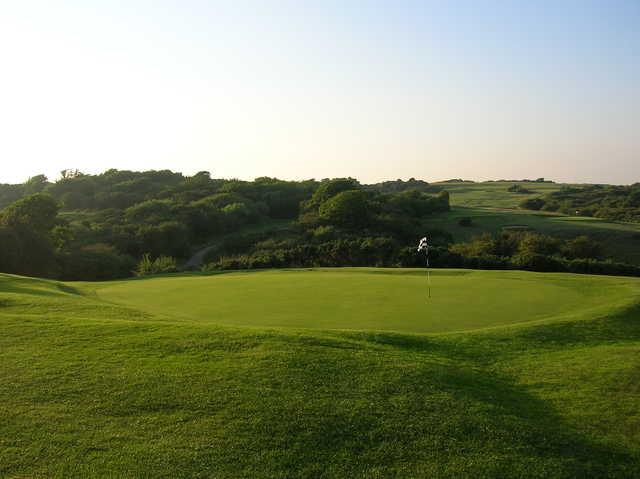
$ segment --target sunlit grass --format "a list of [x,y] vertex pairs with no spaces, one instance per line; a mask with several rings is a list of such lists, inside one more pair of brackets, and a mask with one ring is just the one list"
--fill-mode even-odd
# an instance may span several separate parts
[[[536,284],[582,298],[570,308],[540,322],[437,335],[363,330],[360,324],[350,331],[254,327],[220,326],[213,314],[178,315],[145,299],[144,311],[108,290],[129,287],[135,297],[143,286],[157,290],[155,299],[160,305],[166,295],[192,294],[179,302],[184,312],[196,307],[198,281],[209,281],[208,301],[220,300],[215,291],[224,290],[229,305],[241,301],[258,303],[253,294],[232,293],[250,281],[265,282],[265,291],[258,304],[266,317],[286,295],[282,282],[301,283],[309,275],[311,305],[321,302],[322,289],[338,293],[341,274],[345,281],[390,290],[387,302],[403,307],[391,283],[425,279],[408,274],[327,271],[300,273],[281,272],[184,278],[176,277],[98,285],[65,284],[0,275],[0,476],[7,477],[468,477],[634,477],[640,469],[638,414],[640,355],[640,310],[637,299],[640,283],[633,279],[578,277],[560,274],[544,276],[510,272],[502,294],[507,297]],[[361,306],[375,317],[383,302],[368,306],[371,296],[360,292]],[[456,276],[460,288],[471,290],[479,277],[463,274]],[[370,320],[355,316],[352,304],[343,311],[343,322]],[[499,290],[487,289],[498,305],[504,301]],[[533,313],[534,304],[515,312],[522,318]],[[300,315],[311,317],[297,298]],[[486,326],[491,315],[478,310]],[[547,303],[563,302],[561,293]],[[434,278],[444,286],[447,275]],[[597,297],[599,285],[608,297]],[[564,281],[568,286],[544,285]],[[165,286],[173,282],[176,293]]]

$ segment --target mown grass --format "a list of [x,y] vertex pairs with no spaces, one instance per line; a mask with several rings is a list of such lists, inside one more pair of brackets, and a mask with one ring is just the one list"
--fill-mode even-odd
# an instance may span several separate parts
[[[640,285],[632,279],[585,278],[628,298],[608,307],[606,300],[574,307],[571,312],[541,322],[453,334],[420,334],[356,330],[349,331],[219,326],[214,317],[183,318],[106,301],[100,297],[105,291],[84,286],[6,276],[0,276],[0,477],[399,477],[637,477],[640,469],[640,435],[639,431],[640,317],[637,295]],[[339,281],[335,277],[306,272],[324,279],[314,289]],[[402,280],[412,275],[369,275],[374,283],[381,277]],[[218,289],[217,281],[234,276],[205,277]],[[527,285],[526,274],[509,281]],[[282,273],[281,277],[300,282],[298,275]],[[580,290],[580,282],[569,276],[567,280]],[[266,314],[271,307],[268,301],[261,303]],[[182,303],[187,310],[194,299]],[[175,277],[176,284],[190,279]]]
[[[450,194],[450,201],[452,206],[479,208],[506,208],[510,209],[517,208],[522,201],[527,198],[538,197],[558,190],[566,184],[554,183],[546,183],[507,181],[488,181],[484,182],[453,182],[435,183],[439,186],[447,190]],[[518,185],[531,192],[526,194],[507,191],[513,185]]]
[[233,326],[382,330],[425,333],[460,331],[542,320],[569,314],[585,314],[603,306],[608,311],[626,304],[638,294],[638,281],[634,279],[508,271],[431,270],[431,298],[428,298],[428,283],[425,270],[406,269],[339,268],[335,269],[249,271],[220,274],[126,280],[100,284],[95,291],[100,298],[156,314]]

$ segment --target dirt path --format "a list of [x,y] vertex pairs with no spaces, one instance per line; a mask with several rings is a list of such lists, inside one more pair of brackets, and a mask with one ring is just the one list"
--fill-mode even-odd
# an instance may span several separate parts
[[[222,243],[225,237],[219,237],[216,241],[202,247],[192,254],[189,260],[182,265],[182,269],[190,269],[199,268],[203,263],[207,254],[213,249]],[[267,223],[259,224],[247,228],[242,232],[249,234],[251,233],[276,231],[287,228],[291,221],[281,220],[274,220]]]
[[215,248],[216,244],[211,244],[207,246],[200,249],[194,253],[188,261],[183,264],[182,269],[188,269],[199,268],[203,263],[206,256],[213,248]]

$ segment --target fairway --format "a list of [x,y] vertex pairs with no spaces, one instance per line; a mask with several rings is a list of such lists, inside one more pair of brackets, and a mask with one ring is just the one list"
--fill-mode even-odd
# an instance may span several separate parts
[[508,271],[436,270],[431,271],[432,295],[428,299],[426,272],[422,270],[345,268],[339,269],[262,271],[166,277],[105,283],[96,290],[99,297],[110,302],[126,305],[155,314],[200,322],[234,326],[372,330],[424,333],[437,333],[470,330],[552,319],[584,318],[622,307],[639,295],[639,280],[622,278]]

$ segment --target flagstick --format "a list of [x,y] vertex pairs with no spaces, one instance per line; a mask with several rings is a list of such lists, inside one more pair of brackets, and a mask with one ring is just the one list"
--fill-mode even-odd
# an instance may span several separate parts
[[427,241],[427,237],[425,235],[419,242],[417,250],[418,252],[425,251],[426,267],[427,272],[428,292],[428,298],[431,299],[431,284],[430,279],[429,256],[429,246]]
[[428,288],[428,298],[431,298],[431,288],[430,277],[429,260],[427,255],[427,270]]

